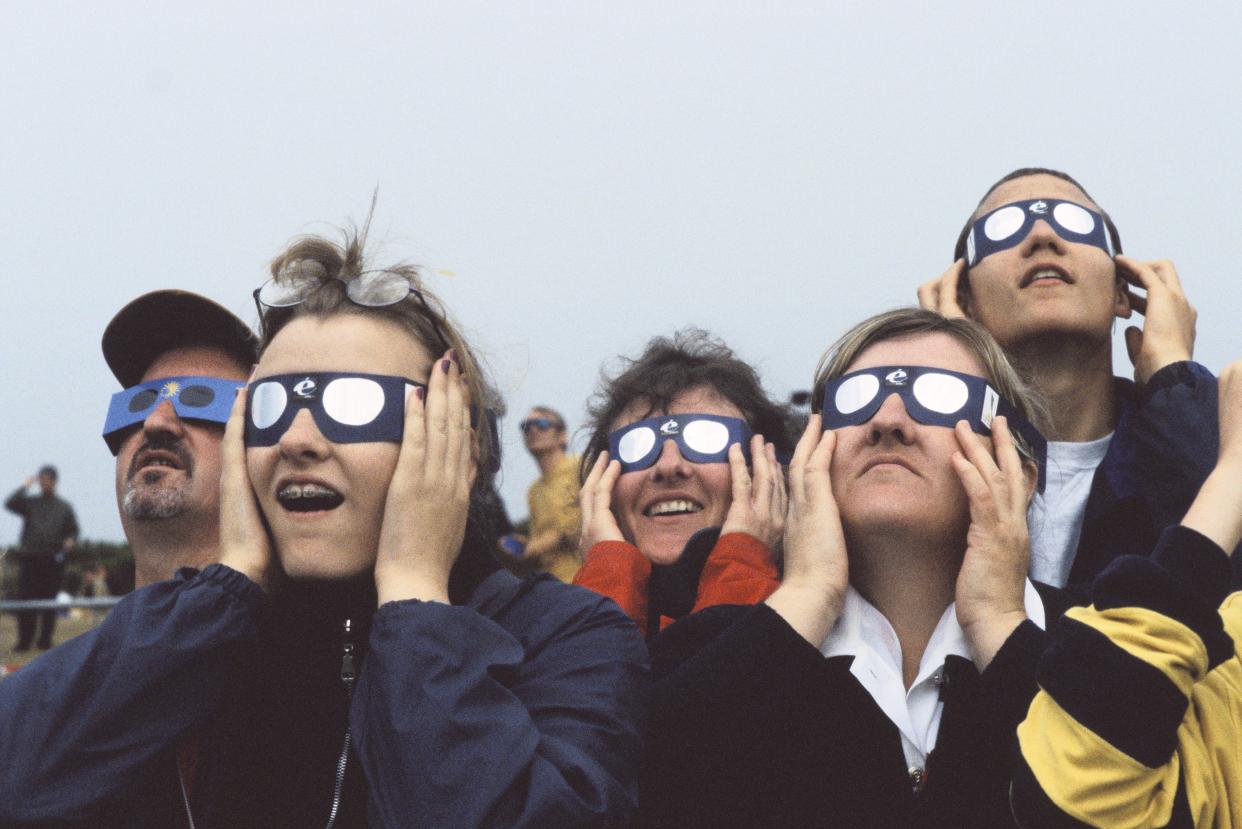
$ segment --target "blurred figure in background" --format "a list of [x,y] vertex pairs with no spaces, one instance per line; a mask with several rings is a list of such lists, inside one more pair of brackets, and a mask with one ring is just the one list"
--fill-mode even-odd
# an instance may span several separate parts
[[520,423],[526,447],[539,466],[541,475],[528,489],[529,527],[527,538],[517,534],[506,535],[501,541],[501,549],[511,558],[516,557],[520,560],[513,569],[523,572],[547,572],[568,583],[572,581],[582,562],[576,546],[582,516],[577,501],[579,485],[577,457],[567,452],[568,439],[565,421],[558,411],[546,406],[535,406]]
[[[55,466],[45,465],[5,501],[5,508],[24,519],[16,558],[19,565],[18,599],[50,599],[55,597],[61,586],[66,555],[73,550],[79,531],[73,508],[69,503],[55,494],[58,476]],[[18,640],[15,651],[27,651],[31,646],[41,617],[41,629],[37,644],[42,651],[51,647],[57,613],[50,611],[18,611]],[[27,494],[38,478],[38,494]]]

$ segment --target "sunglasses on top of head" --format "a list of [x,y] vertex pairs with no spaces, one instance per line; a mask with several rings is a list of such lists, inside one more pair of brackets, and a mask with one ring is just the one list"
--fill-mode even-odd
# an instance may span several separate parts
[[735,443],[740,444],[746,461],[750,461],[749,443],[753,433],[749,425],[742,419],[708,414],[677,414],[646,418],[614,431],[608,437],[610,456],[620,461],[622,473],[645,469],[655,464],[667,439],[675,442],[683,458],[697,464],[728,463],[728,448]]
[[1036,221],[1045,220],[1057,235],[1066,241],[1091,245],[1104,250],[1110,258],[1116,254],[1102,214],[1073,202],[1054,199],[1033,199],[1015,202],[998,207],[974,221],[967,235],[965,255],[967,266],[973,266],[987,256],[1019,245],[1029,235]]
[[354,304],[362,307],[380,308],[394,305],[414,295],[426,311],[435,333],[445,352],[450,348],[435,311],[428,305],[422,293],[402,274],[385,270],[366,271],[351,279],[339,277],[326,278],[320,275],[300,276],[296,274],[270,278],[252,292],[258,313],[261,327],[266,338],[266,316],[269,311],[293,307],[307,300],[312,293],[332,281],[344,283],[346,297]]
[[920,424],[953,428],[959,420],[965,420],[975,433],[990,437],[992,422],[997,415],[1005,416],[1012,432],[1022,436],[1034,454],[1039,472],[1039,489],[1043,492],[1046,455],[1046,440],[1015,406],[1001,396],[986,378],[938,368],[919,366],[883,366],[853,371],[826,383],[822,399],[821,413],[825,430],[864,424],[872,419],[890,395],[897,393],[910,417]]

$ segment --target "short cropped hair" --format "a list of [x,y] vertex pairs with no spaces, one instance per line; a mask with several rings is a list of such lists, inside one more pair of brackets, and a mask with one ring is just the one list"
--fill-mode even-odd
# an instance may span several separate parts
[[[814,413],[821,411],[824,389],[828,383],[846,373],[849,367],[866,348],[878,342],[921,334],[944,333],[952,336],[980,360],[997,391],[1043,434],[1047,434],[1049,419],[1048,411],[1042,399],[1012,365],[1002,348],[983,326],[967,318],[946,318],[931,310],[909,307],[891,310],[872,317],[854,326],[835,342],[821,358],[816,368],[812,405]],[[1014,440],[1020,454],[1026,461],[1037,462],[1033,449],[1021,435],[1013,431]]]
[[1098,207],[1116,253],[1122,253],[1122,248],[1119,233],[1109,214],[1096,202],[1079,182],[1067,173],[1053,169],[1038,167],[1027,167],[1014,170],[993,183],[984,194],[966,221],[957,239],[953,257],[955,261],[965,257],[966,240],[975,218],[978,208],[999,186],[1012,180],[1037,175],[1046,175],[1061,179],[1075,186]]
[[636,401],[642,401],[648,414],[657,410],[666,410],[679,395],[698,387],[707,387],[739,409],[751,429],[774,445],[778,453],[792,452],[793,444],[786,407],[773,401],[764,390],[757,372],[719,339],[701,329],[687,328],[675,333],[672,338],[656,337],[649,341],[642,354],[636,359],[622,359],[622,369],[613,376],[603,371],[599,387],[588,404],[590,438],[582,458],[581,473],[584,479],[599,454],[608,449],[608,436],[616,419]]

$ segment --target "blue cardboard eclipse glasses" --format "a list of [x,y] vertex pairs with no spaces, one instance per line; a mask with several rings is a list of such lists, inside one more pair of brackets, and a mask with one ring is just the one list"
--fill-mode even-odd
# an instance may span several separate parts
[[1102,214],[1072,202],[1053,199],[1035,199],[1015,202],[999,207],[974,221],[966,240],[966,266],[972,266],[989,255],[1017,246],[1028,236],[1035,222],[1041,219],[1046,220],[1057,235],[1066,241],[1092,245],[1104,250],[1111,258],[1116,254]]
[[919,423],[953,428],[958,420],[966,420],[975,433],[990,437],[992,420],[998,415],[1005,416],[1013,432],[1022,436],[1035,454],[1039,472],[1039,490],[1043,492],[1046,458],[1046,440],[1035,427],[984,378],[938,368],[915,366],[883,366],[851,372],[829,382],[825,387],[821,411],[825,430],[863,424],[873,418],[890,394],[899,394],[909,416]]
[[237,389],[244,385],[244,381],[202,376],[176,376],[151,380],[112,394],[103,429],[103,436],[112,454],[117,455],[126,430],[143,422],[165,400],[171,401],[179,418],[223,424],[227,422]]
[[406,400],[416,387],[426,388],[425,384],[402,377],[381,375],[329,372],[313,372],[269,376],[251,383],[248,391],[244,441],[246,446],[266,447],[276,445],[301,409],[309,409],[318,428],[325,438],[333,443],[402,442]]
[[745,459],[750,462],[749,442],[753,432],[746,422],[738,418],[704,414],[675,414],[642,419],[609,434],[609,454],[620,462],[622,473],[645,469],[655,464],[662,450],[665,440],[675,440],[683,459],[700,464],[728,462],[728,448],[735,443],[741,444]]

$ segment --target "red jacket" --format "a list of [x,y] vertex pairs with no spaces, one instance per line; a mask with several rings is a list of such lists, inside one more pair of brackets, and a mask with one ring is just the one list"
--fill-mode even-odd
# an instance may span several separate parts
[[[756,604],[766,599],[779,586],[779,578],[770,547],[749,534],[737,532],[719,536],[702,567],[692,613],[710,606],[725,604]],[[658,630],[649,630],[648,588],[653,564],[633,545],[623,541],[602,541],[592,547],[574,580],[574,584],[586,587],[615,601],[649,638],[674,621],[673,617],[660,614]]]

